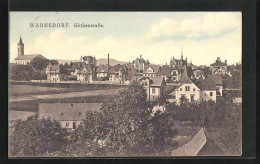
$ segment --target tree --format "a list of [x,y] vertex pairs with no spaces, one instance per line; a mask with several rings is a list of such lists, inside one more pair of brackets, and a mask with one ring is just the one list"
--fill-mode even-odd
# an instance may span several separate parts
[[47,66],[50,62],[48,59],[43,58],[39,56],[35,57],[33,60],[32,58],[31,64],[32,68],[36,70],[45,70]]
[[56,121],[52,121],[48,119],[29,119],[25,121],[20,121],[16,123],[14,130],[11,136],[10,143],[11,155],[14,156],[39,156],[46,153],[51,153],[60,150],[63,145],[66,145],[67,140],[66,138],[66,134],[67,136],[65,129],[61,128],[60,124]]
[[[84,122],[72,135],[71,148],[70,152],[74,155],[79,153],[79,156],[93,155],[98,156],[100,155],[105,156],[127,156],[146,155],[150,155],[162,153],[163,154],[167,146],[172,147],[174,145],[171,139],[176,135],[176,130],[173,129],[173,122],[166,118],[167,115],[163,115],[158,113],[155,115],[152,114],[152,110],[146,100],[147,95],[143,88],[135,83],[130,85],[127,90],[122,91],[118,94],[106,100],[102,105],[100,113],[88,113]],[[165,122],[164,120],[169,120]]]
[[31,80],[32,78],[33,73],[33,69],[30,66],[26,65],[15,65],[11,67],[10,70],[10,79],[15,80],[25,80],[23,81]]

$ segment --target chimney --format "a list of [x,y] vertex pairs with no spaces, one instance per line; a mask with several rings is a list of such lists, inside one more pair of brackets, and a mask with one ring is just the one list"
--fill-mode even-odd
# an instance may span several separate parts
[[225,60],[225,64],[227,64],[227,60]]
[[220,62],[220,57],[217,57],[217,61]]
[[140,54],[140,59],[142,59],[142,54]]

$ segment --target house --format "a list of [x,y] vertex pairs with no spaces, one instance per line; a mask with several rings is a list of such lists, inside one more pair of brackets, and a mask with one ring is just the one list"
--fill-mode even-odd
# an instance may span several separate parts
[[193,69],[194,78],[197,79],[205,79],[205,75],[204,71],[199,69],[195,69],[194,71]]
[[93,82],[95,78],[95,72],[94,68],[89,65],[86,65],[86,66],[77,71],[77,75],[75,76],[77,76],[77,80],[80,81],[89,83],[93,83]]
[[181,99],[187,99],[189,101],[199,101],[200,99],[200,88],[188,77],[187,68],[186,66],[185,66],[181,77],[179,81],[180,85],[171,93],[168,95],[173,98],[168,100],[171,102],[173,101],[177,101],[177,102]]
[[200,95],[200,100],[203,101],[207,101],[211,100],[216,102],[217,98],[217,92],[218,88],[216,86],[215,82],[211,78],[207,78],[207,79],[201,81],[201,84],[200,82],[199,86],[201,90]]
[[121,65],[119,64],[114,66],[113,66],[109,68],[109,81],[114,82],[116,82],[122,84],[126,83],[126,82],[130,80],[128,79],[127,78],[127,67],[125,65]]
[[217,57],[217,61],[216,59],[215,63],[210,64],[210,70],[212,74],[218,70],[222,73],[226,73],[227,71],[227,60],[225,60],[225,63],[221,62],[220,57]]
[[80,60],[80,62],[83,62],[87,64],[88,65],[96,66],[96,64],[97,62],[95,57],[89,56],[84,56],[82,57],[81,55]]
[[175,88],[173,92],[172,92],[167,96],[169,96],[168,100],[171,102],[175,101],[178,102],[182,99],[185,99],[189,101],[189,102],[194,101],[210,101],[208,100],[216,101],[217,91],[216,83],[211,79],[204,80],[199,83],[196,82],[191,79],[188,75],[187,67],[185,66],[180,80],[179,81],[180,85],[176,88]]
[[147,65],[144,67],[143,76],[148,77],[155,77],[160,76],[161,67],[158,65]]
[[97,73],[97,78],[107,78],[108,74],[108,65],[102,65],[104,64],[98,66],[96,71]]
[[24,45],[22,41],[22,40],[21,36],[18,45],[17,43],[18,49],[18,54],[16,58],[14,59],[16,64],[27,65],[29,65],[32,60],[37,57],[39,57],[43,59],[47,59],[45,57],[40,54],[26,54],[25,56],[24,51]]
[[61,81],[61,77],[60,68],[59,64],[53,65],[49,64],[46,69],[47,79],[47,81],[55,82],[59,82]]
[[140,58],[136,58],[136,60],[133,60],[132,64],[134,68],[137,72],[138,73],[143,73],[145,68],[145,66],[150,64],[148,60],[144,60],[142,57],[142,55],[140,55]]
[[222,94],[223,88],[223,86],[222,77],[218,75],[211,75],[206,79],[211,79],[211,83],[214,83],[216,88],[217,88],[217,96],[222,96],[223,92]]
[[161,77],[163,77],[166,82],[175,82],[179,80],[179,69],[178,71],[177,67],[173,67],[169,66],[165,65],[167,66],[162,66],[160,73]]
[[136,77],[132,79],[135,80],[141,85],[142,85],[145,90],[147,95],[147,99],[152,101],[156,99],[161,97],[164,93],[164,89],[166,84],[164,78],[162,77]]
[[59,122],[61,126],[61,127],[73,130],[77,128],[82,121],[86,118],[86,113],[89,111],[99,111],[99,109],[101,105],[101,103],[39,103],[38,106],[38,118],[41,119],[46,119],[50,118],[51,120],[55,120]]

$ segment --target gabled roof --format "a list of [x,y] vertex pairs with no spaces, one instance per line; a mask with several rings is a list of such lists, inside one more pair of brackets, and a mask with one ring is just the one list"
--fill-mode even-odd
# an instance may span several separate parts
[[97,72],[101,72],[102,71],[107,72],[108,70],[108,65],[107,64],[105,65],[101,64],[103,65],[99,65],[97,68]]
[[147,77],[139,76],[135,76],[131,79],[133,80],[137,80],[135,81],[140,82],[143,80],[147,80],[147,78],[150,82],[150,84],[148,85],[153,86],[161,86],[164,81],[164,78],[162,77]]
[[216,60],[214,64],[213,62],[210,66],[226,66],[228,65],[220,61]]
[[113,66],[109,68],[109,73],[117,73],[121,70],[125,71],[126,70],[126,66],[124,65],[118,65],[120,64]]
[[213,71],[213,73],[217,72],[219,70],[224,70],[221,68],[217,68],[217,69]]
[[202,90],[216,90],[217,89],[215,84],[212,80],[207,78],[207,79],[202,80],[200,84],[199,85]]
[[222,80],[221,76],[217,75],[212,75],[210,76],[206,79],[200,80],[199,79],[198,84],[202,90],[214,90],[218,88],[215,86],[219,85],[222,85]]
[[78,69],[78,70],[85,67],[86,66],[88,65],[84,62],[73,62],[72,65],[71,70],[74,71],[76,70],[74,69]]
[[93,70],[91,69],[93,68],[88,65],[87,65],[83,67],[78,71],[78,75],[79,74],[92,73]]
[[173,69],[173,67],[167,66],[163,66],[161,69],[161,75],[167,75],[165,76],[170,77],[171,76],[171,72]]
[[15,58],[14,60],[31,60],[35,58],[36,57],[40,57],[44,59],[46,58],[40,54],[31,54],[29,55],[21,55]]
[[38,117],[41,118],[50,118],[59,121],[81,121],[85,119],[87,110],[88,111],[99,111],[99,109],[101,105],[101,103],[39,103],[38,113]]
[[161,67],[158,65],[146,65],[144,68],[144,73],[147,73],[147,69],[151,67],[154,71],[154,73],[158,73],[159,72]]
[[212,74],[214,75],[210,75],[208,78],[212,79],[215,83],[217,85],[222,85],[223,84],[222,81],[222,77],[219,75],[218,75]]
[[57,65],[48,65],[47,68],[48,71],[58,71],[56,70],[60,71],[60,67],[59,64],[55,64]]
[[150,86],[161,86],[164,81],[164,78],[162,77],[151,77],[150,79],[152,82]]

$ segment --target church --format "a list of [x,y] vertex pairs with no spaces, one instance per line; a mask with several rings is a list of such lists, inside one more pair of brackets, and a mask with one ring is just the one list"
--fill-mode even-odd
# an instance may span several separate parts
[[45,57],[40,54],[30,54],[24,55],[24,44],[23,44],[21,36],[20,35],[20,39],[18,45],[17,43],[18,50],[18,54],[16,58],[14,59],[16,64],[25,65],[30,65],[30,62],[36,57],[40,57],[44,59],[46,59]]

